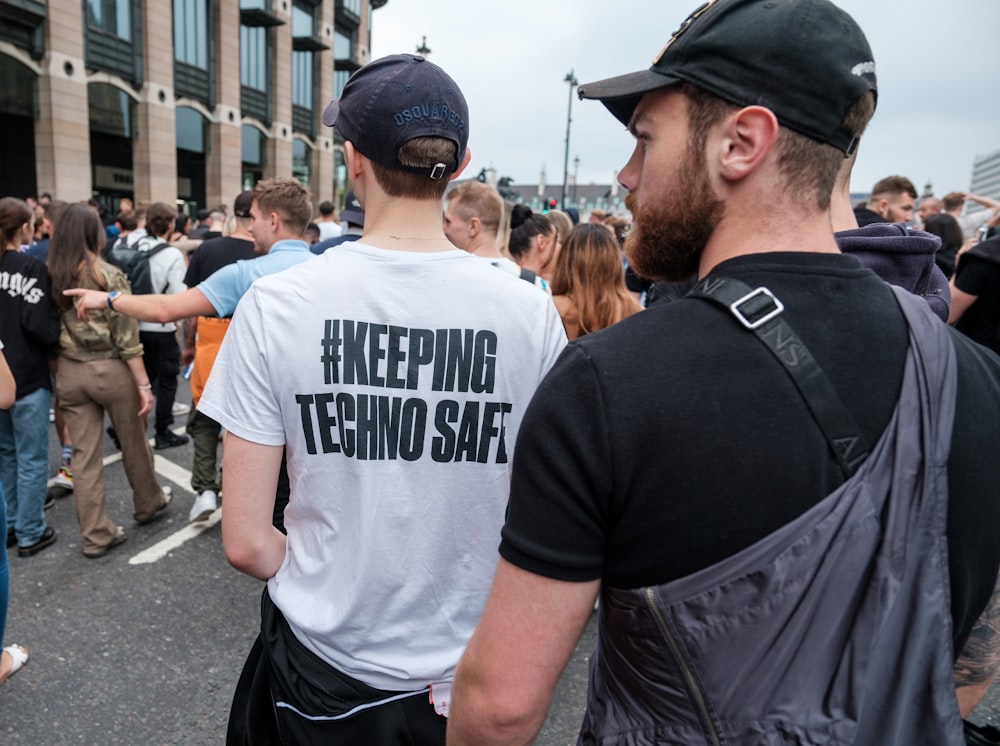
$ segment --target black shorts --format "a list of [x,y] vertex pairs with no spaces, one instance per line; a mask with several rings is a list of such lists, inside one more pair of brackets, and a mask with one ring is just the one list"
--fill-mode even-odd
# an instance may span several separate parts
[[235,692],[227,733],[227,745],[232,746],[261,746],[267,744],[370,744],[374,746],[444,746],[447,720],[436,713],[429,699],[429,690],[398,692],[375,689],[331,667],[299,642],[265,590],[262,597],[262,617],[261,632],[248,657]]

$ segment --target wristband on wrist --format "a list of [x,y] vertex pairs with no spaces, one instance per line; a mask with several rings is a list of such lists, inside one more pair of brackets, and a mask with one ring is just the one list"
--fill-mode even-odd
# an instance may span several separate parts
[[151,390],[151,384],[147,383],[145,384],[137,384],[138,388],[140,389]]

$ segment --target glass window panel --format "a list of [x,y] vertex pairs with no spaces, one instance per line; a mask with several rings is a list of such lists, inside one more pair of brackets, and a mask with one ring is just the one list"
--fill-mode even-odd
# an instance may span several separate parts
[[333,91],[333,98],[338,99],[341,95],[346,84],[350,76],[350,72],[345,70],[334,70],[333,82],[334,86]]
[[131,40],[131,15],[130,0],[87,0],[86,4],[88,25],[125,40]]
[[355,15],[360,16],[361,14],[361,0],[344,0],[343,5],[345,8],[353,12]]
[[134,115],[134,102],[129,96],[119,89],[111,85],[100,83],[92,83],[87,86],[88,96],[89,124],[91,129],[107,134],[128,138],[132,138]]
[[293,155],[292,174],[304,187],[309,188],[310,170],[309,161],[310,149],[304,141],[297,138],[293,140]]
[[241,61],[240,72],[242,85],[262,91],[266,90],[266,48],[267,32],[266,28],[240,26],[240,57]]
[[334,30],[334,36],[333,55],[335,60],[349,60],[353,59],[353,37],[338,30]]
[[263,148],[262,145],[262,136],[260,132],[257,128],[247,125],[243,125],[241,129],[241,156],[244,163],[256,165],[261,165]]
[[314,35],[314,21],[312,12],[306,10],[297,5],[293,6],[292,21],[292,33],[293,37],[309,37]]
[[189,107],[180,106],[176,110],[176,148],[185,150],[204,153],[205,149],[204,119],[198,111]]
[[312,108],[313,104],[313,52],[293,52],[293,91],[292,102],[296,105],[307,108]]
[[239,7],[242,9],[256,9],[265,10],[267,9],[265,0],[240,0]]
[[206,0],[174,0],[173,6],[174,14],[174,40],[175,60],[206,70],[208,66],[207,27],[207,13]]

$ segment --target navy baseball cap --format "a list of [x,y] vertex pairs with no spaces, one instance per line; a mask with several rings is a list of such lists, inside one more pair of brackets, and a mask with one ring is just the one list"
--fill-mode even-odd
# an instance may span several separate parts
[[342,221],[360,226],[364,226],[365,214],[364,209],[356,197],[354,190],[352,189],[346,193],[344,209],[340,213],[340,217]]
[[[403,54],[388,56],[374,61],[357,70],[348,80],[339,99],[331,101],[322,115],[323,125],[334,127],[366,157],[387,167],[425,175],[436,180],[456,172],[464,159],[468,141],[468,108],[464,96],[454,80],[436,65],[417,55]],[[397,156],[402,144],[417,137],[438,137],[452,140],[456,146],[456,157],[452,162],[433,164],[425,168],[402,165]]]
[[857,145],[856,137],[841,124],[847,112],[868,92],[877,93],[873,53],[861,29],[848,14],[827,0],[708,0],[692,13],[672,35],[649,69],[580,86],[579,98],[600,100],[626,126],[644,93],[685,82],[738,106],[760,105],[772,110],[781,125],[850,154]]

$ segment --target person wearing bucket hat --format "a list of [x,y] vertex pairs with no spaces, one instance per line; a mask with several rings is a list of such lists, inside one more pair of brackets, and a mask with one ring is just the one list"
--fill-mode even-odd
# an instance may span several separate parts
[[[446,186],[468,163],[469,114],[462,91],[441,68],[415,55],[393,55],[355,71],[322,119],[343,134],[347,172],[365,223],[362,235],[283,273],[259,280],[234,316],[199,407],[226,428],[224,542],[228,559],[238,570],[269,582],[262,600],[262,632],[237,687],[230,718],[229,743],[256,743],[257,734],[279,731],[286,743],[377,744],[443,744],[453,671],[482,610],[497,559],[495,547],[508,497],[508,466],[522,414],[541,379],[565,346],[565,333],[548,296],[449,244],[441,225],[441,205]],[[285,447],[292,491],[285,516],[287,538],[269,525],[281,445]]]
[[1000,518],[1000,360],[960,338],[920,298],[885,283],[852,256],[840,254],[831,225],[831,188],[875,108],[875,63],[865,36],[853,19],[827,0],[712,0],[687,17],[647,70],[579,86],[581,98],[599,100],[636,138],[635,150],[619,175],[634,222],[623,249],[638,273],[659,280],[698,279],[688,296],[633,316],[610,328],[570,343],[531,401],[519,438],[497,572],[486,608],[456,673],[448,744],[529,743],[542,723],[556,684],[600,596],[598,630],[579,742],[629,744],[857,743],[880,744],[963,744],[962,719],[995,674],[996,625],[999,548],[991,535]]

